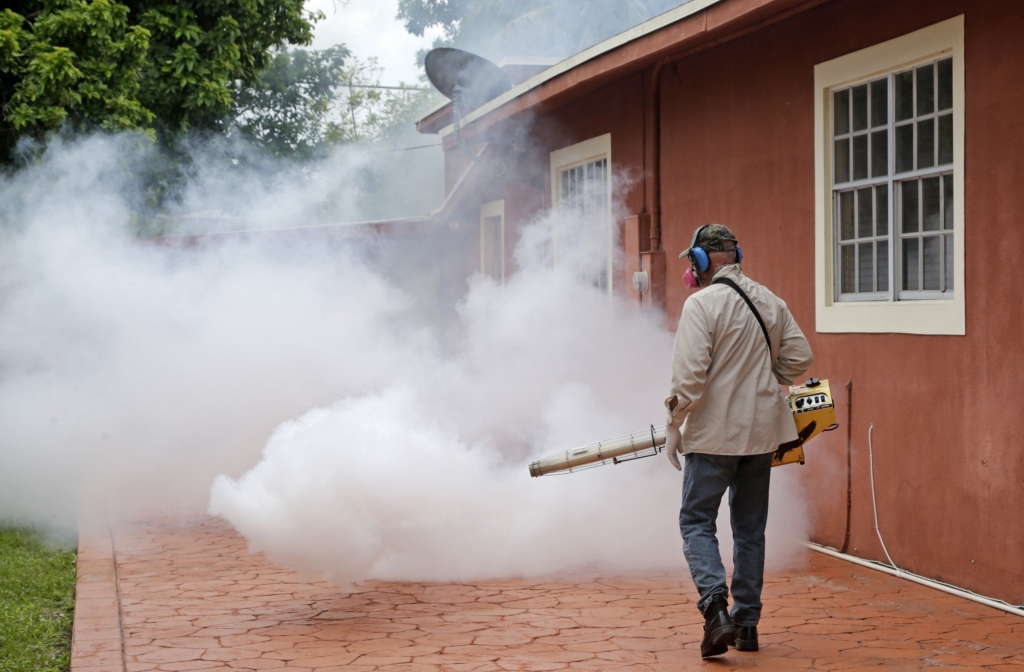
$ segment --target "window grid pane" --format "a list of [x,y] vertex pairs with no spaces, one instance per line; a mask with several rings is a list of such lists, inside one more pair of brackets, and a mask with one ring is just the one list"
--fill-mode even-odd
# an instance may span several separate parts
[[895,172],[900,173],[912,171],[914,167],[914,125],[912,122],[901,126],[897,126],[895,132],[896,153],[895,160]]
[[857,208],[858,214],[857,218],[858,224],[857,230],[859,239],[868,238],[872,237],[874,208],[873,205],[873,188],[864,188],[857,190]]
[[835,137],[849,133],[849,125],[850,113],[849,109],[850,103],[850,97],[848,88],[835,93],[833,99],[834,121],[833,132]]
[[913,71],[907,71],[895,75],[895,103],[896,121],[901,121],[909,119],[914,116],[913,109]]
[[864,134],[853,136],[853,180],[862,180],[868,178],[868,136]]
[[903,284],[903,288],[907,290],[917,290],[920,284],[919,277],[919,255],[918,251],[919,243],[919,238],[912,238],[903,240],[902,276]]
[[838,219],[840,224],[840,239],[844,241],[850,240],[854,238],[854,193],[850,191],[840,193],[839,198],[839,215]]
[[843,245],[841,248],[841,285],[843,293],[855,293],[855,267],[854,263],[855,257],[855,245]]
[[923,215],[922,220],[923,224],[922,231],[937,231],[940,226],[941,209],[940,202],[940,177],[931,177],[922,180],[922,205]]
[[[901,253],[901,284],[898,289],[905,292],[929,292],[933,297],[940,293],[951,293],[953,289],[953,239],[950,233],[952,226],[952,174],[906,180],[899,183],[900,204],[898,209]],[[923,293],[919,298],[929,298]]]
[[880,185],[875,188],[875,212],[876,236],[888,236],[889,232],[889,225],[888,185]]
[[952,114],[946,114],[938,117],[938,165],[945,165],[952,164],[953,160],[953,118]]
[[919,227],[919,183],[914,180],[901,183],[901,199],[902,203],[901,212],[902,225],[900,230],[904,233],[914,233],[918,231]]
[[953,226],[953,185],[952,174],[943,176],[943,228],[947,230],[952,230]]
[[922,288],[927,291],[941,291],[940,277],[941,267],[941,254],[940,252],[941,240],[940,236],[928,236],[922,238],[923,256],[923,284]]
[[852,108],[853,130],[855,132],[865,130],[868,126],[868,87],[867,84],[853,87],[852,92]]
[[[953,293],[954,258],[953,239],[953,109],[952,58],[947,57],[832,92],[833,165],[835,260],[838,267],[836,290],[848,300],[935,298]],[[891,290],[889,278],[893,267],[900,281]],[[913,173],[913,178],[894,180],[891,174]],[[896,219],[890,227],[890,207]]]
[[952,292],[954,287],[953,266],[953,237],[950,233],[944,236],[944,248],[943,252],[944,256],[944,291]]
[[861,293],[869,293],[873,292],[874,275],[873,271],[874,255],[873,250],[874,244],[869,242],[858,244],[858,291]]
[[951,164],[953,160],[952,142],[953,138],[952,95],[952,58],[942,60],[894,74],[896,122],[895,143],[896,173],[924,170],[937,166]]
[[935,120],[931,118],[917,122],[917,169],[929,168],[935,165]]
[[881,240],[876,243],[877,256],[876,271],[877,292],[889,291],[888,250],[888,240]]
[[[836,236],[842,244],[837,248],[838,282],[840,293],[848,295],[873,294],[877,291],[888,291],[888,256],[889,214],[888,207],[889,145],[889,77],[884,77],[833,92],[833,182],[837,184],[870,179],[877,184],[837,191],[835,201]],[[883,255],[882,266],[878,266],[879,253]],[[879,240],[885,247],[875,247]]]
[[916,79],[916,85],[917,115],[920,116],[930,114],[934,111],[935,106],[934,85],[934,72],[935,64],[933,63],[917,68],[915,73]]
[[888,132],[884,130],[871,132],[871,177],[885,177],[888,173]]
[[877,292],[887,292],[889,287],[888,246],[888,218],[887,185],[874,186],[837,192],[835,201],[837,232],[841,244],[838,256],[840,293],[844,295],[873,295]]
[[888,123],[888,84],[887,79],[880,79],[871,83],[870,95],[871,99],[871,124],[872,128],[886,127]]

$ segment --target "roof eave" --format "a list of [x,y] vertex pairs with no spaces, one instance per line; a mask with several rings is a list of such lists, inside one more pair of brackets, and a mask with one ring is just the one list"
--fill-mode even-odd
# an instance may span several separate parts
[[452,104],[450,100],[442,100],[413,120],[417,131],[422,134],[436,134],[441,129],[451,124],[450,114]]
[[[522,111],[567,96],[570,89],[581,92],[587,83],[606,80],[615,74],[640,70],[667,56],[680,53],[707,43],[718,43],[723,35],[755,27],[776,15],[808,9],[828,0],[692,0],[686,4],[634,27],[556,64],[480,107],[462,116],[462,127],[483,127]],[[449,124],[438,131],[443,140],[453,132],[453,126]]]

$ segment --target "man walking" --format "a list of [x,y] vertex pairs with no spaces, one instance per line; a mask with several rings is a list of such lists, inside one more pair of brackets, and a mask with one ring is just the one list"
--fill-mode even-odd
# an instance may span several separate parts
[[[702,287],[684,303],[674,346],[671,395],[666,400],[668,419],[666,452],[675,469],[681,469],[679,454],[686,455],[680,525],[685,556],[699,594],[698,607],[706,619],[701,655],[705,658],[725,653],[731,643],[740,651],[758,651],[757,629],[761,608],[771,458],[778,445],[797,439],[794,418],[778,385],[790,385],[811,367],[812,355],[808,342],[783,301],[761,285],[745,277],[740,266],[742,252],[733,233],[721,224],[708,224],[695,231],[690,247],[679,256],[691,261],[683,282],[690,288]],[[733,608],[729,614],[726,577],[716,537],[716,521],[721,500],[727,489],[734,543],[732,584]]]

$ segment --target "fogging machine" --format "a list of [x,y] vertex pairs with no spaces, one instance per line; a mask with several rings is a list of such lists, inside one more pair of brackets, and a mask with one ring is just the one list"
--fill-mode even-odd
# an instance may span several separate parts
[[[656,427],[652,425],[649,429],[567,451],[531,463],[529,468],[532,478],[554,473],[568,473],[606,464],[617,464],[656,455],[662,451],[666,441],[666,426]],[[782,445],[773,454],[772,467],[794,463],[805,464],[803,445],[819,434],[837,428],[834,405],[828,381],[812,378],[802,385],[791,386],[787,401],[792,411],[798,435],[797,439]]]

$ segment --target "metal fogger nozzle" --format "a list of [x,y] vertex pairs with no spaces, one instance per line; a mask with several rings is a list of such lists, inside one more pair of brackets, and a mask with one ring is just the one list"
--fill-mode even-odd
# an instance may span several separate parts
[[665,425],[656,428],[652,426],[647,430],[643,430],[613,439],[602,441],[572,450],[565,451],[530,464],[530,475],[535,477],[558,472],[572,472],[609,463],[617,463],[651,456],[660,452],[666,441]]

